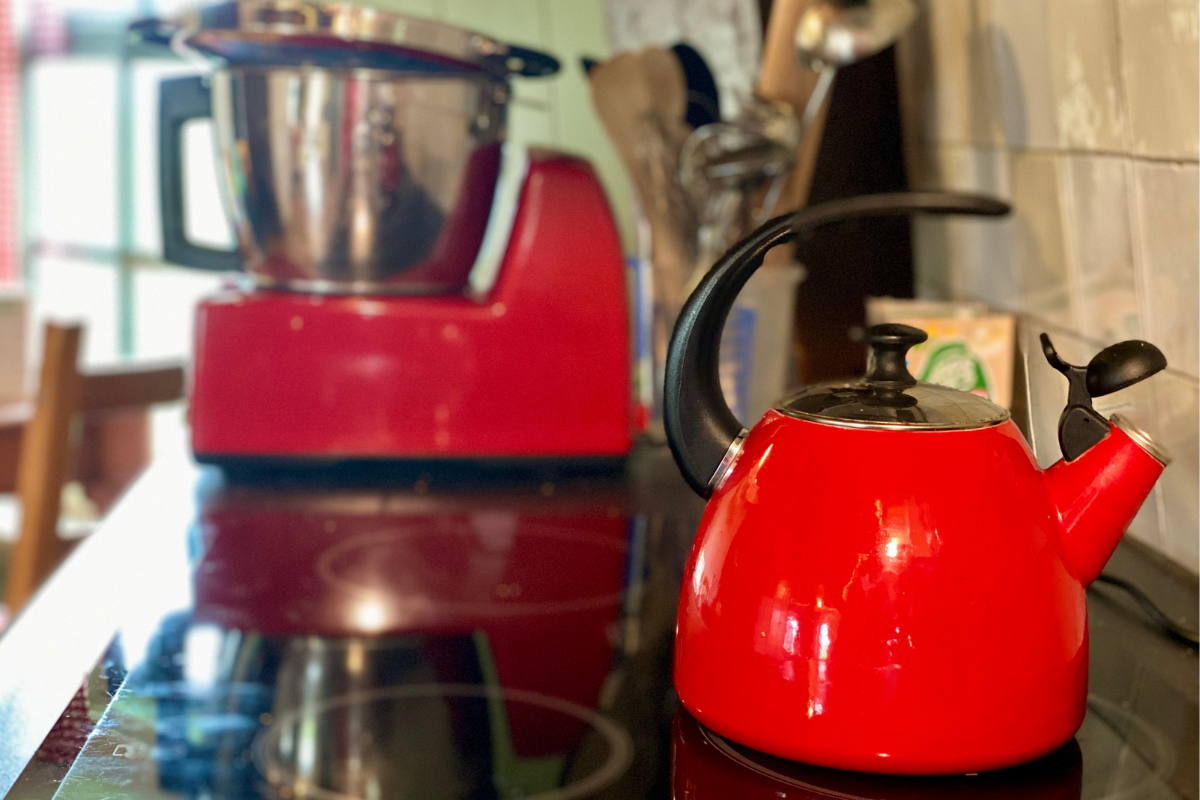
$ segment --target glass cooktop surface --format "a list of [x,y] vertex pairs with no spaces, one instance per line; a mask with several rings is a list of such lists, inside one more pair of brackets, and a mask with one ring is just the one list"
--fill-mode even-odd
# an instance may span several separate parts
[[[671,682],[671,655],[680,577],[701,508],[660,455],[653,466],[668,478],[588,479],[494,486],[442,485],[426,477],[405,486],[230,485],[206,473],[190,529],[158,531],[178,544],[178,559],[161,559],[157,584],[179,586],[177,597],[143,622],[118,625],[106,650],[9,792],[15,798],[657,798],[1197,798],[1196,661],[1191,651],[1161,636],[1121,594],[1105,589],[1089,592],[1092,633],[1092,693],[1084,726],[1072,742],[1038,762],[1001,772],[933,778],[902,778],[853,774],[798,764],[750,750],[705,728],[680,707]],[[1142,553],[1125,546],[1110,566],[1186,603],[1192,587],[1159,577]]]

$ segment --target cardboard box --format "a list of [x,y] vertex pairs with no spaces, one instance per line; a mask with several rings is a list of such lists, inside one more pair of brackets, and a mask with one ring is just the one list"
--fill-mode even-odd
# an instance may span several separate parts
[[960,303],[886,298],[869,298],[867,302],[867,321],[869,325],[891,322],[907,324],[922,329],[929,335],[929,340],[909,350],[908,365],[910,373],[919,380],[979,394],[1006,408],[1012,406],[1016,324],[1014,315],[993,313],[984,304],[971,302]]

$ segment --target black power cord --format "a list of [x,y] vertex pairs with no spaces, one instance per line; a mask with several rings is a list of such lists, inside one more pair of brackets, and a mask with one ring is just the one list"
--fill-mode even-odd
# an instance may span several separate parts
[[1200,648],[1200,635],[1196,631],[1183,627],[1164,614],[1140,588],[1121,578],[1102,573],[1096,580],[1116,587],[1123,590],[1132,596],[1149,617],[1170,636],[1194,649]]

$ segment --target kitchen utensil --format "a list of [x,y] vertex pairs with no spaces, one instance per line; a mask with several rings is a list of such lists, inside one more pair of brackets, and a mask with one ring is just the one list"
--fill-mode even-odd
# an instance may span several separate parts
[[800,141],[800,129],[789,105],[754,98],[743,102],[740,116],[737,121],[711,123],[695,130],[683,144],[680,159],[679,181],[687,191],[698,216],[698,256],[687,285],[689,292],[703,273],[704,266],[724,252],[750,225],[752,213],[750,201],[753,193],[766,182],[786,177],[792,165],[793,155]]
[[683,68],[673,53],[658,47],[639,52],[622,53],[606,62],[593,65],[588,74],[592,102],[598,116],[623,163],[637,197],[639,214],[644,224],[639,227],[638,257],[650,268],[652,310],[649,335],[651,356],[650,429],[661,436],[662,378],[670,332],[686,295],[686,282],[695,262],[696,222],[689,200],[677,181],[680,149],[689,132],[686,121],[687,93]]
[[807,199],[828,104],[827,98],[838,68],[862,61],[891,45],[910,27],[918,11],[912,0],[817,0],[805,6],[794,29],[795,59],[808,71],[818,75],[805,101],[800,121],[804,145],[798,156],[791,189],[781,204],[779,199],[785,190],[781,179],[774,182],[764,199],[757,221],[764,222],[780,211],[786,212],[802,207]]
[[912,0],[819,0],[804,10],[795,33],[795,54],[800,63],[819,72],[819,79],[806,104],[801,124],[806,127],[812,123],[834,79],[837,69],[870,57],[890,46],[910,27],[918,12]]
[[[787,106],[800,131],[799,116],[811,96],[819,77],[817,72],[797,60],[794,51],[795,30],[804,11],[814,0],[779,0],[772,5],[764,38],[763,52],[755,88],[755,96]],[[824,111],[828,106],[827,102],[821,104],[822,113],[797,141],[789,158],[792,164],[789,175],[772,180],[768,187],[761,188],[752,202],[759,225],[774,213],[794,211],[805,204],[814,169],[824,126]],[[789,253],[775,251],[768,256],[768,263],[782,263],[788,261]]]
[[637,53],[623,53],[592,68],[588,73],[592,102],[637,192],[639,208],[649,227],[648,255],[655,275],[655,301],[679,308],[685,295],[683,289],[693,258],[694,227],[688,202],[675,182],[680,149],[689,132],[685,120],[687,98],[686,83],[680,63],[670,51],[652,47]]
[[998,769],[1045,755],[1069,740],[1083,720],[1087,690],[1086,586],[1094,580],[1169,460],[1163,451],[1127,420],[1093,416],[1090,398],[1143,379],[1164,365],[1160,354],[1147,343],[1115,345],[1085,368],[1062,364],[1044,339],[1048,358],[1069,376],[1072,398],[1060,424],[1066,459],[1042,471],[1006,410],[976,395],[916,381],[906,370],[906,351],[926,338],[922,331],[903,325],[879,325],[867,331],[875,361],[863,380],[808,387],[774,407],[750,432],[743,429],[724,404],[716,371],[720,332],[733,301],[768,249],[821,225],[863,217],[927,212],[995,215],[1007,211],[997,200],[946,193],[914,193],[853,198],[818,205],[760,228],[714,266],[687,302],[673,337],[667,365],[666,429],[675,459],[694,490],[710,500],[685,571],[676,635],[675,684],[682,702],[702,723],[736,742],[775,755],[833,768],[885,773],[946,774]]
[[[624,266],[617,229],[597,178],[585,162],[564,155],[503,145],[510,75],[546,75],[557,67],[553,58],[445,25],[347,4],[264,0],[240,0],[186,14],[174,21],[137,23],[141,36],[218,62],[212,77],[166,80],[162,87],[162,193],[164,248],[168,259],[206,268],[242,268],[257,286],[232,288],[200,302],[190,409],[193,447],[198,461],[227,465],[318,465],[399,459],[581,461],[611,469],[629,451],[631,431],[630,368]],[[198,248],[183,236],[179,133],[184,122],[211,110],[217,126],[218,153],[240,245],[236,254]]]
[[687,124],[694,129],[721,119],[719,93],[713,74],[700,53],[686,43],[680,43],[673,46],[671,50],[679,61],[684,73],[687,89]]
[[800,63],[823,73],[863,60],[889,47],[911,26],[917,15],[916,5],[910,0],[817,0],[805,8],[795,30],[795,53]]

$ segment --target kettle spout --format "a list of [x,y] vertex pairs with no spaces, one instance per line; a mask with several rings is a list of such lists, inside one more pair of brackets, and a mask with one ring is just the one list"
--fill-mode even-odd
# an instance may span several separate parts
[[1109,434],[1073,461],[1060,460],[1045,472],[1047,490],[1059,516],[1066,559],[1073,574],[1086,586],[1096,579],[1168,462],[1170,457],[1144,433],[1118,415],[1113,416]]

